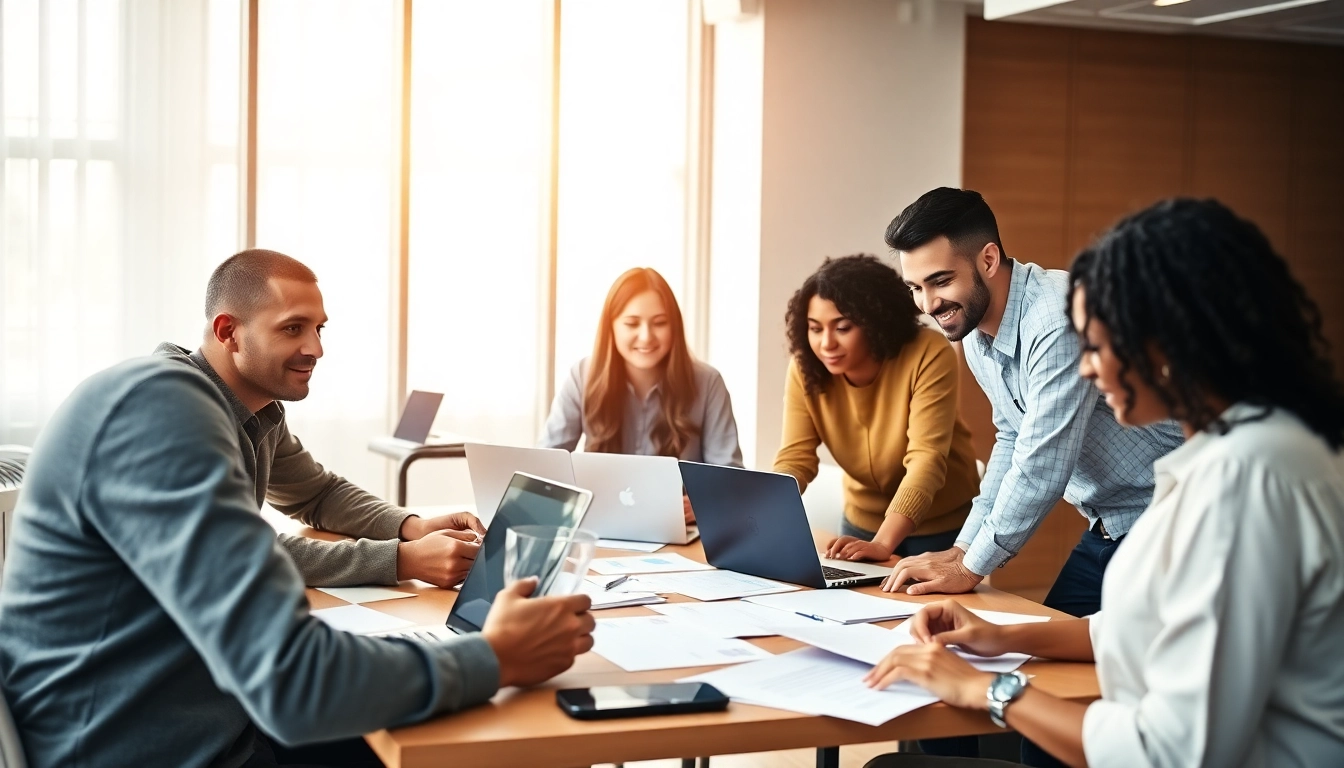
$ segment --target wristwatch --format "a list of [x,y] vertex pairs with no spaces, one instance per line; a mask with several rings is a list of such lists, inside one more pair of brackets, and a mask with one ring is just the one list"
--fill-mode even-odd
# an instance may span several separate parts
[[1014,701],[1022,695],[1029,682],[1028,676],[1019,670],[1003,674],[998,674],[987,689],[988,708],[991,720],[996,726],[1006,729],[1007,725],[1004,719],[1007,705]]

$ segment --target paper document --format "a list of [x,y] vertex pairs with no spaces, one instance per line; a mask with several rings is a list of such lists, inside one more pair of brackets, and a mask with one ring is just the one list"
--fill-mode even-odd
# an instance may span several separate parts
[[[994,657],[985,657],[976,655],[963,650],[956,646],[948,647],[978,669],[985,672],[1004,673],[1009,672],[1017,668],[1030,659],[1029,655],[1018,653],[1009,653]],[[917,643],[910,633],[910,624],[907,622],[889,631],[894,636],[900,639],[895,645],[904,645]]]
[[741,601],[727,601],[714,603],[671,603],[650,607],[656,612],[696,626],[703,631],[721,638],[771,636],[781,634],[781,629],[802,624],[815,625],[815,621],[786,612],[764,607]]
[[829,652],[865,663],[871,667],[876,664],[898,645],[914,643],[908,633],[890,630],[871,624],[846,625],[805,619],[809,625],[792,625],[779,630],[781,635]]
[[687,571],[714,570],[712,566],[694,561],[674,553],[594,559],[589,568],[596,573],[605,575],[659,573]]
[[937,701],[937,697],[912,684],[903,682],[880,691],[868,688],[862,680],[872,666],[813,648],[807,648],[755,662],[686,678],[682,682],[709,682],[733,699],[742,702],[813,715],[829,716],[877,726],[904,714]]
[[360,604],[395,599],[399,599],[416,597],[416,593],[411,593],[373,587],[337,587],[333,588],[318,588],[316,590],[353,604]]
[[599,539],[597,543],[598,548],[616,549],[642,552],[649,553],[655,552],[664,547],[666,543],[656,543],[608,539]]
[[606,590],[601,586],[586,582],[579,588],[581,592],[588,595],[592,601],[591,610],[599,610],[650,604],[665,603],[667,599],[652,592],[628,592],[617,589]]
[[911,616],[922,608],[923,604],[876,596],[844,589],[804,590],[787,594],[747,598],[748,602],[780,610],[788,611],[813,618],[833,621],[844,624],[884,621]]
[[356,634],[369,634],[389,631],[413,626],[414,622],[409,621],[358,605],[343,606],[312,611],[312,615],[335,629]]
[[732,571],[720,570],[639,575],[632,577],[633,586],[629,589],[666,593],[672,592],[705,602],[794,591],[800,590],[797,586]]
[[731,664],[767,658],[772,654],[742,640],[718,638],[671,618],[662,615],[597,620],[594,635],[594,652],[627,671],[634,672],[662,669]]

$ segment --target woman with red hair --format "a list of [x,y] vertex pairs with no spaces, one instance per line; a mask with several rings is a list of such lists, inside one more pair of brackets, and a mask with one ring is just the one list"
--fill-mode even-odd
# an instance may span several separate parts
[[[682,315],[669,284],[652,268],[634,268],[621,275],[611,287],[604,304],[592,355],[574,365],[555,397],[539,446],[575,450],[582,436],[587,451],[629,454],[671,456],[686,460],[741,467],[742,458],[729,394],[718,370],[692,357],[686,343]],[[694,521],[687,505],[687,522]]]

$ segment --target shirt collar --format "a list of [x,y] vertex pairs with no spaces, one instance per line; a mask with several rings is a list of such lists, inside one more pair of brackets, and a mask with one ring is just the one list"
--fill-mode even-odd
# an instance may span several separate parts
[[[647,402],[656,394],[661,394],[661,379],[652,386],[646,397],[640,402]],[[633,385],[633,383],[627,382],[627,391],[637,400],[639,400],[637,391]]]
[[1009,290],[1005,305],[1004,314],[999,326],[998,332],[994,337],[992,347],[1001,354],[1010,357],[1014,357],[1019,346],[1018,335],[1021,315],[1025,305],[1026,282],[1028,278],[1026,266],[1010,259],[1011,275]]
[[255,418],[259,422],[259,426],[272,427],[279,423],[283,416],[283,408],[273,400],[255,414],[248,409],[219,375],[200,350],[190,353],[190,358],[197,366],[218,388],[228,402],[238,424],[245,426]]
[[[1160,475],[1164,474],[1179,479],[1187,475],[1199,462],[1201,454],[1212,447],[1223,435],[1205,430],[1201,430],[1191,437],[1183,444],[1154,462],[1154,473]],[[1265,416],[1265,407],[1242,402],[1234,404],[1225,410],[1218,418],[1222,421],[1229,424],[1245,421],[1259,420]]]

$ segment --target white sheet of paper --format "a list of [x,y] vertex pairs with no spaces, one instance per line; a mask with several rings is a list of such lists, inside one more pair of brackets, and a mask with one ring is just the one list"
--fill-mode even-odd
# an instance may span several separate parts
[[703,631],[722,638],[771,636],[781,634],[781,628],[805,624],[817,624],[814,620],[741,601],[728,601],[713,603],[671,603],[650,607],[654,611],[696,626]]
[[599,585],[586,582],[580,587],[579,591],[589,596],[592,602],[591,610],[600,610],[612,608],[661,603],[665,603],[666,599],[652,592],[628,592],[617,589],[611,590],[605,590]]
[[719,638],[669,617],[659,615],[597,620],[594,635],[594,652],[627,671],[634,672],[662,669],[730,664],[769,658],[770,653],[742,640]]
[[786,594],[747,598],[748,602],[776,609],[846,624],[889,620],[911,616],[922,608],[923,604],[876,596],[844,589],[817,589]]
[[[994,657],[984,657],[970,653],[953,646],[952,649],[978,669],[985,672],[1003,673],[1010,672],[1032,658],[1028,655],[1019,653],[1009,653]],[[912,644],[916,642],[910,634],[909,628],[910,624],[906,622],[888,631],[900,640],[892,646]]]
[[862,679],[870,669],[869,665],[812,648],[805,648],[764,660],[686,678],[684,682],[707,682],[738,701],[813,715],[829,716],[877,726],[904,714],[937,701],[937,697],[910,683],[899,683],[881,691],[868,688]]
[[598,574],[611,575],[713,570],[712,566],[694,561],[674,553],[594,559],[590,565],[590,569]]
[[848,625],[804,619],[807,625],[793,625],[781,628],[781,635],[846,658],[857,660],[871,666],[876,664],[898,645],[914,643],[907,632],[898,632],[867,623]]
[[634,551],[649,553],[655,552],[667,545],[663,543],[656,543],[608,539],[599,539],[596,545],[600,548],[614,549]]
[[631,589],[653,591],[661,593],[673,592],[705,602],[794,591],[800,590],[797,586],[727,570],[711,570],[707,571],[640,575],[631,578],[634,583]]
[[388,589],[373,587],[337,587],[333,588],[318,588],[316,590],[353,604],[360,604],[395,599],[399,599],[417,597],[415,593],[402,592]]
[[358,605],[343,606],[312,611],[312,615],[335,629],[356,634],[369,634],[394,630],[410,626],[415,623]]

